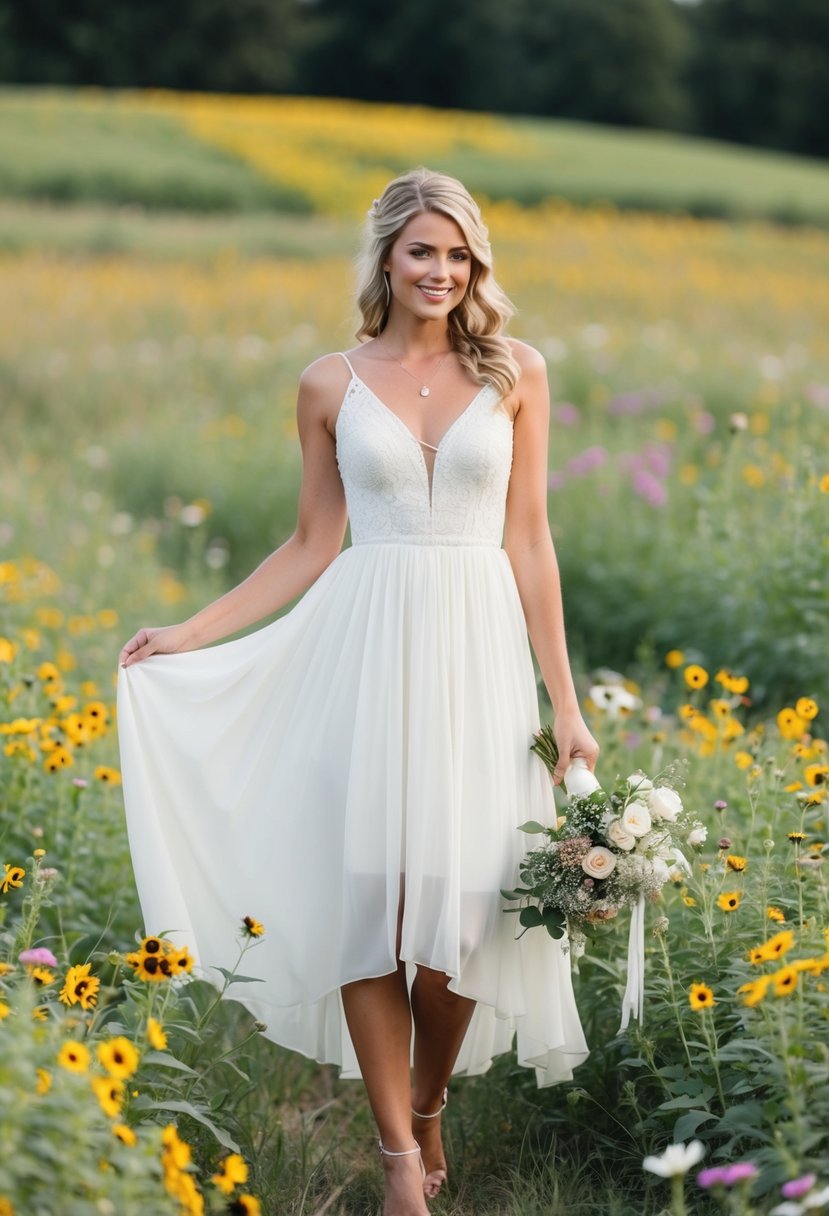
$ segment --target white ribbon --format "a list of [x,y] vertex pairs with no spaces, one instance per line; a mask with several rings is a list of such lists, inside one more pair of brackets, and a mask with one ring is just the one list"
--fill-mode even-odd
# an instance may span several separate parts
[[632,909],[629,934],[627,983],[622,1004],[622,1017],[619,1032],[627,1029],[631,1015],[641,1023],[643,1019],[644,999],[644,921],[645,917],[644,898],[641,894],[636,904]]

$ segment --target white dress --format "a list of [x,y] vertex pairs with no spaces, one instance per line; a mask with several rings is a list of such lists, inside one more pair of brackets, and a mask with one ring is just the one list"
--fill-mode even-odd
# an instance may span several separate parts
[[338,1063],[345,1078],[361,1075],[342,1011],[341,984],[393,972],[399,901],[404,890],[401,959],[448,973],[451,989],[478,1002],[454,1072],[480,1074],[516,1040],[517,1059],[535,1069],[539,1086],[566,1080],[588,1053],[573,996],[568,948],[537,928],[516,941],[517,917],[505,914],[500,889],[514,885],[528,838],[515,829],[528,818],[550,823],[556,812],[550,775],[529,747],[541,723],[524,613],[509,560],[501,544],[512,455],[512,425],[493,386],[486,383],[448,429],[436,450],[431,483],[420,442],[353,371],[336,424],[337,460],[346,495],[352,540],[288,613],[244,638],[119,669],[118,720],[129,841],[146,933],[170,930],[173,941],[190,946],[204,978],[222,981],[214,966],[233,967],[243,916],[263,921],[266,933],[245,957],[242,971],[264,982],[234,985],[228,993],[267,1026],[266,1037],[321,1062]]

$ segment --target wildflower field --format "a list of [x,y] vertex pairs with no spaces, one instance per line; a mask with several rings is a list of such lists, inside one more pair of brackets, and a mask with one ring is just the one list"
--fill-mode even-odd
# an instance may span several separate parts
[[[131,97],[146,149],[132,169],[143,203],[177,163],[196,210],[152,213],[130,204],[127,172],[113,202],[103,160],[75,152],[62,204],[29,201],[63,141],[29,130],[27,178],[0,207],[0,903],[0,1214],[175,1213],[374,1214],[381,1190],[370,1117],[358,1086],[272,1046],[241,1008],[189,973],[192,960],[141,925],[123,829],[113,703],[117,649],[138,625],[177,621],[249,570],[293,529],[300,462],[293,415],[296,375],[315,356],[353,343],[349,297],[355,209],[378,191],[388,155],[379,135],[373,164],[362,155],[370,107],[343,107],[317,148],[317,107],[294,98],[289,155],[272,172],[274,118],[230,98],[194,100],[172,135],[169,99]],[[551,379],[550,516],[564,579],[569,636],[583,701],[603,747],[598,774],[606,781],[688,760],[682,802],[704,826],[647,914],[645,1020],[618,1034],[627,920],[598,927],[577,966],[576,993],[592,1053],[573,1083],[543,1092],[507,1058],[484,1077],[454,1082],[445,1121],[451,1186],[433,1207],[438,1216],[659,1213],[671,1205],[694,1212],[829,1209],[829,901],[827,897],[829,390],[829,234],[822,228],[629,211],[505,193],[487,207],[499,277],[519,308],[511,330],[546,354]],[[554,169],[497,120],[379,111],[371,121],[399,138],[399,156],[460,171],[477,164],[504,181],[553,181]],[[269,929],[266,908],[239,908],[239,956],[212,960],[225,993],[244,980],[244,956]],[[789,180],[793,211],[812,208],[829,173],[809,165]],[[197,204],[194,181],[211,179],[226,191],[209,215]],[[77,102],[49,100],[58,135],[76,120]],[[24,139],[0,108],[0,145]],[[338,201],[329,187],[346,177],[351,185]]]

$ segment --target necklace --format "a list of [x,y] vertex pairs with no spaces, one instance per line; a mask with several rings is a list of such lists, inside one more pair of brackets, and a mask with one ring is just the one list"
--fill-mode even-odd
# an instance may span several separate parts
[[424,382],[408,370],[400,360],[395,360],[398,364],[415,382],[420,384],[419,395],[424,398],[430,396],[430,385],[436,378],[444,363],[452,352],[451,350],[444,355],[433,374],[427,382]]

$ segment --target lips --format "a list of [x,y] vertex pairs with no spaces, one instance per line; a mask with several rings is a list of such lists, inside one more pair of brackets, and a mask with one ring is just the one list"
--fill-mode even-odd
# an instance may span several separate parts
[[453,289],[451,288],[428,288],[418,284],[418,289],[425,298],[430,300],[439,302],[447,298]]

